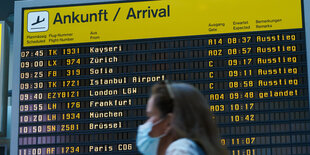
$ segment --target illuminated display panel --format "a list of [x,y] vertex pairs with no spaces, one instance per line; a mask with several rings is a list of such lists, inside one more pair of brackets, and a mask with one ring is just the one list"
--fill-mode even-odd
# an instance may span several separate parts
[[[286,13],[293,16],[287,17],[274,11],[272,19],[267,15],[254,20],[253,11],[249,13],[248,20],[234,20],[221,22],[201,21],[202,25],[208,25],[209,29],[199,29],[194,31],[178,29],[166,33],[140,31],[139,26],[158,23],[158,27],[180,19],[177,15],[185,2],[162,1],[154,2],[133,2],[51,7],[23,8],[23,33],[21,41],[19,83],[18,155],[35,154],[138,154],[135,144],[137,126],[146,120],[145,107],[151,86],[155,83],[166,79],[191,83],[201,91],[209,101],[211,111],[213,111],[220,130],[222,144],[226,145],[232,155],[297,154],[310,154],[310,130],[307,61],[306,53],[305,30],[302,25],[301,2],[297,0],[283,1],[283,8],[276,11],[282,12],[288,6],[292,9]],[[150,19],[129,16],[130,10],[146,6],[157,7],[162,17]],[[88,15],[88,21],[82,25],[82,15],[87,15],[87,8],[79,13],[71,11],[79,7],[94,8]],[[124,30],[114,26],[134,21],[133,34],[111,33],[117,30],[124,33],[133,27],[129,25],[123,25]],[[112,24],[107,22],[116,20],[119,11],[120,20],[127,19],[120,23]],[[93,27],[93,23],[107,25],[105,29]],[[294,25],[289,25],[290,18],[295,19]],[[176,27],[176,24],[170,24],[167,29]],[[111,10],[99,9],[107,5]],[[122,14],[127,7],[129,14]],[[265,5],[262,0],[258,5]],[[92,15],[93,22],[89,21]],[[79,35],[86,36],[81,39]],[[113,34],[106,36],[102,34]]]
[[8,49],[9,41],[8,37],[9,31],[8,27],[4,21],[0,21],[0,95],[1,93],[0,100],[0,136],[6,136],[7,120],[7,99],[8,81],[8,57],[9,53]]
[[[3,27],[2,29],[2,23],[0,23],[0,61],[1,59],[1,54],[2,50],[1,52],[2,48],[2,34],[3,36],[2,31]],[[3,132],[2,130],[3,130],[2,124],[3,125],[1,121],[0,126],[0,131]],[[1,104],[0,106],[0,110],[2,113],[3,109],[3,107]],[[0,120],[4,120],[3,119],[2,117],[4,117],[0,115]]]

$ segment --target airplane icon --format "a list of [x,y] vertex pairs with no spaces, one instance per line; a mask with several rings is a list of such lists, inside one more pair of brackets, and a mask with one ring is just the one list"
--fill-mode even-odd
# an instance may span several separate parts
[[38,15],[37,20],[34,24],[33,22],[32,25],[35,25],[40,23],[44,21],[45,19],[44,17],[41,21],[40,19],[40,15],[39,17]]
[[35,12],[29,12],[27,16],[27,28],[28,32],[43,32],[48,31],[49,27],[49,13],[46,11],[39,11]]

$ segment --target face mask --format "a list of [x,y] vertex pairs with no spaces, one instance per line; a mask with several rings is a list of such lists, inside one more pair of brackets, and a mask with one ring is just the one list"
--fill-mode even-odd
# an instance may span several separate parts
[[160,139],[160,138],[164,136],[165,135],[158,136],[160,137],[150,137],[149,134],[151,131],[153,126],[161,122],[161,120],[153,124],[152,122],[147,122],[139,126],[138,129],[136,143],[138,150],[144,155],[157,155],[157,150]]

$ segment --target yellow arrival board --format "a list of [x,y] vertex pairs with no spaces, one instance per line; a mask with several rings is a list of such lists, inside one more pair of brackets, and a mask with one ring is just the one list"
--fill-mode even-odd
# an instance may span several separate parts
[[28,9],[24,9],[23,40],[23,47],[34,46],[53,45],[109,41],[170,37],[230,33],[291,29],[295,29],[302,28],[302,13],[300,0],[259,0],[255,1],[243,0],[236,0],[232,1],[222,0],[194,0],[190,1],[180,0],[161,0],[159,1],[135,2],[114,3],[73,6],[67,6],[50,8]]

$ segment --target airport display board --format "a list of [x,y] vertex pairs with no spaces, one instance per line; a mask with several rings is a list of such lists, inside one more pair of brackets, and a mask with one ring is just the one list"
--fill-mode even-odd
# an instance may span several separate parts
[[14,44],[16,55],[13,97],[13,119],[11,153],[20,155],[37,154],[139,154],[135,144],[137,127],[146,120],[145,108],[151,86],[158,81],[167,80],[187,82],[200,89],[208,100],[221,134],[221,143],[227,147],[232,155],[299,154],[310,154],[310,133],[308,71],[304,3],[300,0],[263,0],[249,1],[245,0],[225,1],[199,0],[189,1],[179,0],[157,1],[90,1],[79,2],[71,1],[52,1],[17,2],[15,10],[15,40]]

